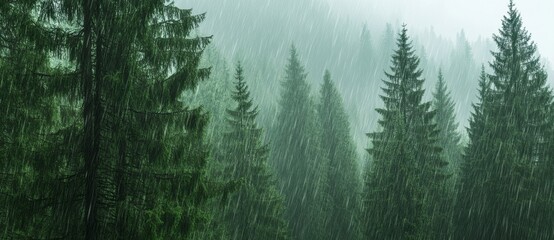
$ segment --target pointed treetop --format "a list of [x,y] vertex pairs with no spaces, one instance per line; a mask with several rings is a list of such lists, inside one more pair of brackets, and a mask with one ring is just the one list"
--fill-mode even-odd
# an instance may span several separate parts
[[298,57],[297,49],[294,43],[291,44],[290,53],[291,59],[297,59]]
[[325,70],[324,77],[324,83],[326,84],[331,82],[331,75],[329,70]]
[[298,65],[300,65],[300,62],[297,49],[294,43],[291,46],[290,50],[290,54],[289,63],[291,66]]
[[[414,72],[414,80],[420,77],[422,73],[422,69],[419,69],[420,58],[415,55],[415,51],[413,49],[412,42],[409,37],[407,33],[407,25],[403,24],[401,32],[398,34],[397,43],[397,48],[392,56],[393,60],[393,65],[391,68],[392,72],[402,71]],[[384,73],[389,77],[395,77],[386,72]],[[399,72],[398,72],[398,76],[403,75]]]
[[244,76],[242,64],[239,60],[236,65],[235,74],[236,86],[235,84],[236,91],[234,94],[234,98],[235,98],[239,97],[237,96],[248,95],[248,88],[246,85],[244,78]]
[[483,100],[485,97],[489,87],[490,87],[490,82],[488,81],[488,77],[485,71],[485,68],[484,63],[481,67],[481,71],[479,81],[479,97],[483,102]]
[[400,39],[405,39],[406,41],[406,43],[409,38],[407,34],[407,24],[403,24],[402,27],[402,29],[400,35]]
[[509,7],[508,12],[506,16],[504,16],[503,23],[507,22],[510,23],[518,23],[519,21],[519,25],[517,28],[519,29],[521,26],[521,17],[518,11],[513,2],[513,0],[510,0],[508,7]]
[[239,60],[236,65],[235,79],[240,82],[244,81],[243,73],[243,69],[241,61]]
[[403,23],[401,31],[398,36],[397,40],[397,44],[398,48],[397,53],[404,51],[403,55],[404,54],[409,56],[412,55],[413,55],[412,47],[412,43],[407,33],[407,25]]
[[438,74],[438,80],[436,86],[435,91],[433,94],[436,100],[437,99],[444,99],[449,98],[450,93],[448,92],[446,84],[444,80],[444,77],[442,72],[442,68],[440,68]]

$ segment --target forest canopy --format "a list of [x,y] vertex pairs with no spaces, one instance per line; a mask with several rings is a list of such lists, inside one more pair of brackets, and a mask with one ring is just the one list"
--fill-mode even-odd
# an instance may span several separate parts
[[[414,30],[415,24],[350,23],[331,14],[330,10],[316,1],[268,1],[264,7],[249,0],[189,4],[164,0],[22,0],[0,1],[0,239],[330,239],[554,239],[554,99],[550,69],[514,0],[507,1],[496,32],[488,38],[472,43],[461,30],[452,44],[433,32],[423,34]],[[293,28],[281,23],[299,20]],[[191,7],[198,6],[209,10],[200,13]]]

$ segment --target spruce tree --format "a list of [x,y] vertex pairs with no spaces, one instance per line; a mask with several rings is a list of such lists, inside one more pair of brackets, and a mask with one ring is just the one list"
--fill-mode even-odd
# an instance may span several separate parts
[[324,129],[320,139],[321,148],[328,162],[326,173],[327,173],[326,196],[329,196],[329,204],[330,208],[325,210],[329,213],[329,219],[325,228],[328,234],[327,239],[361,239],[361,234],[359,226],[359,212],[361,204],[359,197],[359,192],[361,187],[357,164],[357,153],[350,132],[350,127],[347,114],[344,109],[342,99],[332,80],[329,71],[325,71],[324,81],[321,87],[318,111],[321,129]]
[[439,202],[434,203],[434,212],[431,214],[435,217],[434,230],[434,239],[448,239],[451,235],[452,213],[455,194],[455,185],[457,181],[462,154],[462,149],[460,145],[461,137],[458,131],[458,123],[456,122],[455,105],[451,98],[451,96],[443,77],[442,71],[439,70],[438,79],[433,97],[433,108],[436,113],[435,118],[435,122],[439,131],[438,144],[442,150],[441,157],[448,163],[447,172],[450,177],[442,188],[444,195]]
[[[19,208],[33,214],[28,218],[8,214],[8,225],[3,230],[12,236],[27,238],[116,239],[195,238],[208,217],[203,203],[225,190],[223,185],[207,181],[205,174],[208,153],[203,138],[207,118],[201,109],[189,109],[179,101],[182,92],[194,88],[199,81],[207,78],[210,69],[198,67],[201,53],[211,39],[190,34],[202,21],[205,15],[193,15],[191,10],[184,10],[162,0],[143,1],[139,4],[133,1],[84,0],[79,2],[50,0],[41,1],[24,1],[15,12],[30,9],[27,13],[2,21],[2,25],[23,23],[29,26],[27,47],[35,54],[20,65],[13,64],[14,69],[29,77],[26,86],[37,86],[36,104],[47,100],[51,105],[61,104],[69,109],[59,108],[54,123],[45,121],[37,123],[36,130],[28,133],[42,136],[37,143],[28,144],[26,161],[14,168],[24,170],[23,176],[30,178],[29,191],[20,191],[20,186],[10,186],[10,190],[22,193],[14,199],[29,199]],[[44,56],[54,56],[69,67],[50,72]],[[19,83],[17,76],[7,76],[5,83]],[[13,4],[1,4],[0,11],[11,11]],[[41,113],[26,110],[26,114],[33,120]],[[21,92],[14,91],[14,96],[32,100]],[[33,16],[34,10],[40,10],[40,19]],[[65,115],[74,111],[81,115]]]
[[[455,109],[455,104],[452,99],[449,91],[443,76],[442,71],[439,71],[438,78],[436,85],[435,91],[433,94],[433,108],[436,112],[435,121],[440,132],[438,141],[439,145],[442,149],[442,153],[443,159],[449,163],[448,169],[451,174],[456,175],[459,171],[459,166],[461,159],[462,152],[461,151],[461,136],[458,132],[458,124],[456,120]],[[457,177],[453,177],[449,181],[455,181]]]
[[531,40],[530,35],[523,26],[521,16],[511,1],[508,12],[503,19],[499,34],[492,36],[498,48],[493,53],[493,60],[490,64],[492,74],[484,76],[487,89],[481,91],[481,102],[476,110],[469,133],[470,141],[465,159],[456,215],[458,239],[548,239],[553,237],[553,231],[547,225],[552,221],[550,204],[551,180],[547,179],[548,164],[552,161],[546,146],[551,146],[549,133],[552,123],[548,121],[551,113],[552,93],[546,85],[546,73],[540,63],[535,44]]
[[[488,102],[491,84],[485,72],[484,66],[482,66],[479,82],[479,88],[478,90],[480,103],[473,104],[473,109],[472,118],[470,119],[468,133],[469,143],[465,150],[460,170],[460,179],[457,188],[458,194],[454,211],[455,239],[462,239],[469,238],[473,236],[480,236],[480,232],[488,225],[482,225],[477,221],[468,220],[469,213],[462,209],[473,207],[478,209],[485,206],[483,201],[487,199],[480,197],[481,192],[474,191],[481,185],[485,185],[486,183],[482,176],[486,174],[486,169],[480,168],[479,165],[483,165],[483,160],[486,153],[484,149],[487,143],[485,136],[487,136],[485,129],[486,119],[484,114],[486,106]],[[476,214],[480,217],[484,217],[482,210],[471,214]]]
[[310,87],[307,82],[304,68],[300,63],[295,46],[290,50],[290,57],[287,64],[285,78],[282,84],[281,96],[279,102],[279,108],[274,129],[274,140],[273,145],[275,150],[272,157],[272,162],[276,167],[282,190],[285,197],[287,218],[292,229],[293,238],[304,239],[322,239],[324,234],[323,223],[325,219],[322,204],[323,197],[324,171],[325,162],[320,156],[316,109],[314,104],[310,97]]
[[75,121],[79,112],[75,109],[76,101],[72,101],[67,82],[69,75],[61,75],[62,68],[53,68],[53,63],[49,57],[50,50],[56,47],[55,34],[34,17],[39,0],[0,2],[0,93],[0,177],[0,239],[24,239],[72,236],[72,230],[68,229],[65,222],[52,220],[59,219],[66,221],[79,221],[82,215],[77,211],[80,205],[74,200],[79,192],[73,191],[81,183],[74,173],[80,168],[79,162],[74,161],[75,152],[73,142],[79,140]]
[[242,180],[238,191],[232,194],[226,205],[225,216],[226,221],[230,228],[229,232],[233,239],[289,239],[288,227],[284,219],[284,205],[281,197],[277,190],[276,182],[271,173],[267,161],[269,149],[267,145],[262,142],[262,130],[257,126],[256,119],[258,112],[258,108],[254,106],[244,78],[242,66],[238,63],[236,69],[235,80],[235,89],[231,95],[237,106],[227,110],[229,131],[224,135],[223,144],[226,169],[225,173],[229,178]]
[[422,86],[425,80],[421,79],[422,71],[418,68],[419,60],[413,50],[407,34],[407,30],[404,26],[397,40],[397,48],[392,57],[391,73],[385,72],[388,80],[384,80],[385,86],[383,90],[385,94],[381,97],[384,103],[384,108],[375,109],[381,116],[379,123],[381,127],[380,131],[367,134],[372,140],[372,146],[368,151],[373,157],[368,174],[364,198],[366,231],[367,237],[375,239],[416,239],[429,238],[432,224],[434,219],[429,214],[429,208],[433,206],[441,196],[440,189],[446,177],[444,167],[448,164],[440,157],[441,151],[437,144],[438,132],[433,120],[435,112],[430,109],[432,103],[421,101],[424,94]]

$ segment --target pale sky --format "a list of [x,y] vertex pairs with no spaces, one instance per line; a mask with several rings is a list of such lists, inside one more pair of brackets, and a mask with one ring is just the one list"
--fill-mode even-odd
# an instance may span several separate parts
[[[490,38],[493,33],[497,33],[501,25],[501,18],[507,11],[508,0],[328,0],[333,9],[338,11],[340,15],[369,22],[375,21],[380,22],[384,21],[394,23],[398,22],[408,24],[410,29],[420,31],[433,27],[436,33],[452,40],[460,30],[464,29],[469,40],[474,41],[480,36]],[[554,62],[554,0],[514,0],[516,7],[520,12],[523,18],[524,25],[532,35],[532,39],[537,43],[541,56],[549,59],[550,62]],[[372,13],[374,16],[367,16]],[[375,16],[375,12],[380,15]]]

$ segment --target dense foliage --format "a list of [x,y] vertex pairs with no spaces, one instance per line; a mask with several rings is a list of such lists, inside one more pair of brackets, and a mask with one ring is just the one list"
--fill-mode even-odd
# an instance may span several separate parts
[[[321,23],[333,22],[335,30],[324,38],[319,37],[324,27],[303,25],[283,37],[274,31],[283,27],[267,28],[245,24],[251,17],[282,19],[275,12],[236,4],[253,16],[242,16],[245,29],[239,43],[226,30],[211,37],[199,32],[206,15],[180,8],[168,0],[78,0],[5,0],[0,2],[0,239],[354,239],[554,239],[554,96],[548,84],[547,71],[515,5],[511,0],[498,33],[492,37],[495,46],[479,76],[476,61],[484,59],[461,31],[447,55],[440,55],[420,38],[409,36],[406,25],[399,29],[388,23],[378,36],[367,23],[351,42],[343,39],[351,34],[349,29],[340,29],[342,22],[328,18]],[[369,134],[368,152],[360,151],[361,127],[374,128]],[[301,1],[292,13],[300,15],[304,7],[322,15],[328,11]],[[473,112],[463,111],[464,99],[476,92]],[[288,51],[281,51],[289,36],[311,41],[300,41]],[[233,72],[226,58],[238,55],[242,57]],[[333,70],[323,72],[323,78],[313,77],[314,65]],[[277,9],[292,4],[292,0],[267,3]],[[281,52],[274,55],[266,49],[278,45]],[[241,52],[239,44],[250,45],[250,51]],[[464,118],[470,118],[468,129],[463,129]],[[225,43],[213,44],[212,39],[223,39]],[[318,20],[317,14],[305,17]],[[311,87],[317,81],[318,91]]]

